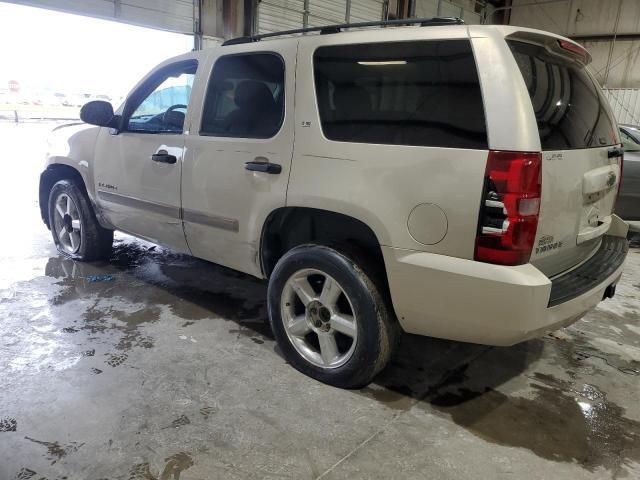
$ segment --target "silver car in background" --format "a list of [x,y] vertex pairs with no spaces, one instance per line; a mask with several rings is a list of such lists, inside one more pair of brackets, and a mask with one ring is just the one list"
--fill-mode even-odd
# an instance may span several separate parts
[[620,123],[620,137],[625,150],[624,159],[623,176],[620,191],[615,209],[617,214],[630,224],[630,229],[636,232],[640,232],[640,126],[626,125]]

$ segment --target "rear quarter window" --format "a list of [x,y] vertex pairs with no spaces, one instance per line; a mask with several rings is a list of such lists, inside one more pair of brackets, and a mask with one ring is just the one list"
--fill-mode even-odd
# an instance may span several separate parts
[[588,73],[583,65],[553,53],[541,46],[510,40],[509,45],[525,82],[533,106],[543,150],[559,150],[593,148],[616,144],[614,124],[607,111],[604,97],[600,94],[599,87]]
[[480,149],[487,149],[487,133],[481,92],[474,58],[469,40],[446,40],[441,41],[396,42],[319,47],[314,54],[314,70],[316,94],[323,133],[330,140],[346,142]]

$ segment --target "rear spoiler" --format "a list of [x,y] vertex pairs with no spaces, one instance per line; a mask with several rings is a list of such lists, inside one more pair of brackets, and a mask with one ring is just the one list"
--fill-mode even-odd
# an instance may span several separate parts
[[592,55],[581,45],[568,38],[553,34],[536,30],[525,29],[516,31],[506,36],[505,39],[523,41],[529,43],[533,43],[544,47],[555,54],[571,58],[572,60],[576,60],[586,66],[592,62]]

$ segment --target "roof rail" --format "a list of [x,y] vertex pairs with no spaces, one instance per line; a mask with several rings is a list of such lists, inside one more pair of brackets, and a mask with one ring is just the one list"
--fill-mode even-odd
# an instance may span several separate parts
[[342,29],[381,26],[408,25],[418,24],[424,26],[461,25],[465,23],[463,20],[457,17],[431,17],[429,18],[419,18],[397,19],[381,21],[375,21],[339,24],[305,28],[274,32],[256,35],[239,37],[228,40],[222,43],[222,46],[249,43],[256,42],[266,38],[302,33],[315,32],[320,32],[320,34],[328,34],[339,33]]

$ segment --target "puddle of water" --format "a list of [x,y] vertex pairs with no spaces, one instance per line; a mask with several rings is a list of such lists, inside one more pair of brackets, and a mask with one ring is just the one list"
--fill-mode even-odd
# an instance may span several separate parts
[[508,397],[497,391],[477,392],[461,389],[458,393],[433,399],[432,404],[451,415],[452,420],[488,441],[508,446],[527,448],[539,456],[553,461],[576,462],[591,471],[603,466],[617,475],[621,473],[621,466],[640,461],[640,453],[637,448],[640,437],[640,424],[623,416],[624,410],[605,399],[594,402],[587,399],[580,401],[561,393],[557,389],[542,385],[533,385],[535,398]]
[[614,477],[625,474],[624,467],[640,462],[640,422],[624,417],[625,410],[607,399],[606,394],[593,385],[559,380],[552,376],[535,373],[530,384],[530,394],[525,396],[506,395],[490,386],[479,388],[465,376],[444,387],[440,386],[425,398],[433,408],[447,415],[456,423],[484,440],[503,446],[524,448],[543,458],[553,461],[575,463],[592,472],[602,467],[612,472]]
[[[200,260],[159,248],[151,251],[138,240],[128,238],[126,242],[122,241],[117,244],[110,262],[103,264],[86,264],[59,257],[49,258],[45,274],[59,280],[58,284],[65,288],[50,301],[54,305],[60,305],[76,299],[97,294],[102,298],[121,297],[132,303],[144,303],[148,305],[166,305],[173,314],[187,321],[184,326],[190,325],[192,321],[208,318],[219,318],[236,321],[266,319],[266,284],[258,279]],[[87,278],[106,273],[114,277],[114,282],[89,282]]]
[[[625,410],[607,398],[606,393],[593,384],[577,380],[577,373],[591,354],[605,355],[601,352],[589,350],[580,358],[573,348],[583,352],[586,346],[579,342],[549,338],[545,341],[536,340],[508,348],[479,349],[471,345],[457,344],[448,345],[430,340],[414,339],[413,353],[415,362],[410,363],[398,358],[372,385],[359,392],[395,409],[404,410],[419,408],[442,415],[484,440],[498,445],[526,449],[540,457],[551,461],[575,463],[592,472],[605,468],[615,477],[626,475],[626,468],[640,462],[640,422],[625,416]],[[529,374],[532,364],[539,359],[546,344],[556,347],[557,354],[547,352],[544,357],[558,362],[559,371],[568,373],[571,380],[563,380],[537,372]],[[529,379],[529,385],[519,395],[503,393],[499,387],[516,378]],[[609,358],[609,362],[623,368],[622,360]],[[591,366],[591,373],[607,373]]]

